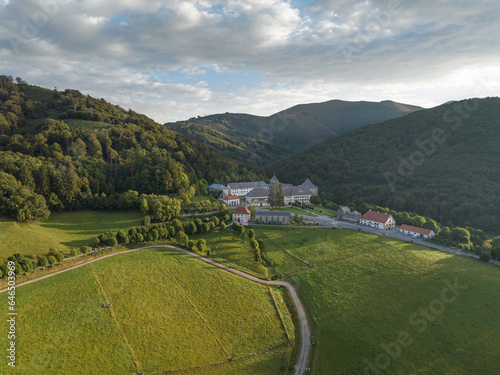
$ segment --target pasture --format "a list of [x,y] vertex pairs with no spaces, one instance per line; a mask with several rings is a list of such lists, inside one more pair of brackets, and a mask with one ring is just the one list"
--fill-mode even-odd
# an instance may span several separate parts
[[[171,370],[181,370],[178,374],[279,374],[281,368],[288,363],[288,346],[293,341],[294,329],[279,292],[230,274],[171,249],[149,249],[119,255],[31,284],[17,288],[17,366],[15,370],[8,369],[5,360],[0,362],[0,374],[131,374],[135,371],[149,374]],[[7,312],[7,294],[2,293],[0,311],[5,317]],[[4,318],[0,324],[1,332],[7,332],[7,323]],[[6,334],[1,341],[6,346]]]
[[4,217],[0,217],[0,257],[7,257],[15,253],[19,253],[23,255],[39,255],[46,254],[51,247],[58,251],[68,252],[70,248],[93,244],[96,237],[103,232],[110,231],[116,232],[120,229],[128,229],[129,227],[141,225],[142,215],[139,211],[73,211],[71,212],[53,212],[47,221],[36,223],[20,223]]
[[388,238],[358,231],[325,229],[253,227],[257,238],[263,240],[265,255],[275,263],[269,268],[251,261],[253,253],[244,240],[227,229],[220,234],[210,234],[207,243],[216,249],[214,258],[220,262],[237,266],[261,277],[284,273],[286,280],[294,284],[309,315],[314,345],[310,365],[312,374],[376,374],[378,370],[382,374],[500,374],[500,361],[496,353],[500,352],[500,270],[486,264]]

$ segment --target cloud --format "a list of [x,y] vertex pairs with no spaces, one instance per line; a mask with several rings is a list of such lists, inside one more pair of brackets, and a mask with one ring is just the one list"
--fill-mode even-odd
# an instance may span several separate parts
[[[500,6],[496,0],[415,1],[407,0],[368,0],[356,2],[344,0],[314,0],[299,8],[293,1],[275,0],[202,0],[197,2],[180,0],[115,0],[102,2],[97,0],[26,0],[19,2],[0,1],[0,68],[4,73],[21,76],[27,81],[49,87],[74,88],[127,105],[160,121],[188,118],[198,114],[232,111],[241,111],[268,114],[300,102],[334,99],[402,99],[414,104],[435,105],[460,95],[474,96],[478,73],[495,77],[500,61],[496,38],[500,33]],[[490,92],[499,95],[497,82],[492,83]]]

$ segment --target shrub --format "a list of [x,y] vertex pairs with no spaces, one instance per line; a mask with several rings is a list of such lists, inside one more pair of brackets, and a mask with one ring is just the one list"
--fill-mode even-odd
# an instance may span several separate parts
[[51,255],[47,257],[48,262],[51,266],[55,264],[57,260],[58,259],[54,258],[56,257]]

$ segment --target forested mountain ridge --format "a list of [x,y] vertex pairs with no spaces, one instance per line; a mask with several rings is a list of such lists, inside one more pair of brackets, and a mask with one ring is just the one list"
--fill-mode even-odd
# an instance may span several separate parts
[[485,98],[453,102],[374,125],[370,125],[341,136],[329,140],[269,166],[267,174],[280,170],[280,178],[296,184],[307,170],[311,180],[325,193],[326,198],[341,204],[357,199],[402,211],[411,211],[436,219],[446,225],[452,224],[475,227],[497,233],[500,222],[500,98]]
[[107,208],[126,208],[127,202],[119,194],[132,190],[147,194],[180,195],[193,196],[196,190],[204,190],[208,181],[217,180],[223,182],[238,179],[254,179],[263,177],[258,170],[250,166],[238,165],[231,159],[222,155],[211,147],[189,140],[182,135],[168,129],[145,116],[130,110],[126,111],[103,100],[86,96],[75,90],[56,91],[29,85],[20,79],[14,84],[12,77],[0,76],[0,212],[15,217],[20,221],[46,217],[49,209]]
[[352,102],[337,100],[326,101],[328,102],[297,105],[268,117],[229,113],[193,118],[188,121],[164,124],[170,129],[176,130],[192,139],[209,144],[217,149],[226,153],[236,160],[245,161],[250,158],[257,165],[264,165],[330,138],[343,134],[363,126],[402,116],[423,108],[389,101],[375,102]]

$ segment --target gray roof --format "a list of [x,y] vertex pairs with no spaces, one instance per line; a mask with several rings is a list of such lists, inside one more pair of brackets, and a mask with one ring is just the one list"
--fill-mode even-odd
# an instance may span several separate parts
[[251,189],[260,188],[268,188],[268,184],[262,181],[257,181],[255,182],[236,182],[230,183],[228,184],[228,188],[233,189],[244,189],[253,188]]
[[207,187],[210,189],[219,190],[227,189],[226,188],[226,186],[219,184],[213,184]]
[[290,211],[275,211],[259,210],[261,211],[256,211],[255,214],[257,216],[270,216],[274,217],[278,216],[291,217],[291,215]]
[[264,188],[255,188],[246,194],[246,197],[251,197],[255,198],[264,197],[268,197],[270,192],[270,189]]
[[351,212],[350,208],[346,206],[340,206],[339,209],[343,214],[347,214]]
[[284,196],[288,196],[305,195],[314,195],[309,189],[302,186],[294,186],[290,187],[282,188]]
[[309,188],[316,188],[316,186],[307,178],[300,186],[306,187]]

